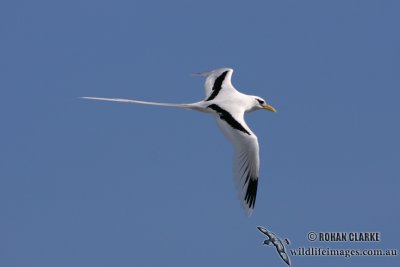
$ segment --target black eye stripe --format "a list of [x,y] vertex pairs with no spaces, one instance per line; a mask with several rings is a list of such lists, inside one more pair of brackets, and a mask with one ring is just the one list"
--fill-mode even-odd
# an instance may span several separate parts
[[263,100],[257,99],[256,99],[259,103],[261,105],[265,103]]

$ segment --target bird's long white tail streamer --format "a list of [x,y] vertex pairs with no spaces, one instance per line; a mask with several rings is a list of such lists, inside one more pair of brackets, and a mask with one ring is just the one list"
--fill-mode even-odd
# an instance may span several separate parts
[[194,109],[196,108],[194,104],[178,104],[166,103],[152,102],[136,100],[124,99],[114,98],[110,98],[90,97],[81,97],[79,98],[87,99],[105,101],[119,102],[130,103],[140,104],[151,105],[160,106],[177,107],[181,108]]

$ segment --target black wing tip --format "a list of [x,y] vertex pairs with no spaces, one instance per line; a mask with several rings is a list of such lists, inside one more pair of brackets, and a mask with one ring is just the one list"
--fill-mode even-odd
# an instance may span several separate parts
[[262,233],[266,235],[268,231],[267,229],[261,226],[257,226],[257,229]]
[[258,184],[258,180],[257,178],[255,179],[249,179],[248,185],[247,187],[246,194],[244,199],[249,209],[253,210],[255,206],[256,197]]

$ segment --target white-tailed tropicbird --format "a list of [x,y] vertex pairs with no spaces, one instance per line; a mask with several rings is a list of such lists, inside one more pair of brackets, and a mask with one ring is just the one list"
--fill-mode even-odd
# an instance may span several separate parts
[[232,143],[234,147],[234,174],[235,180],[242,206],[247,214],[250,215],[254,209],[258,184],[259,170],[259,144],[256,136],[247,125],[244,119],[244,113],[254,111],[260,109],[265,109],[276,113],[275,108],[267,104],[265,100],[257,96],[243,94],[235,89],[231,83],[233,69],[229,68],[221,68],[209,72],[199,73],[193,75],[206,77],[205,86],[206,99],[199,102],[187,104],[178,104],[151,102],[116,98],[84,97],[81,98],[89,99],[131,103],[164,106],[175,107],[189,109],[209,113],[214,115],[218,124],[225,135]]

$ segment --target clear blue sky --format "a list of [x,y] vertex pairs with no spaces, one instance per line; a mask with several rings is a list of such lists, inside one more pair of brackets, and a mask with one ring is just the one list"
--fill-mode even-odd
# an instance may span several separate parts
[[[112,1],[7,1],[0,2],[0,266],[71,267],[104,266],[285,266],[274,250],[261,245],[263,237],[255,228],[260,224],[291,240],[290,248],[314,246],[344,248],[399,248],[400,118],[400,5],[399,1],[317,1],[288,0],[270,1]],[[203,80],[189,74],[219,67],[234,67],[233,83],[241,91],[266,98],[279,112],[275,114],[261,111],[247,115],[246,119],[259,138],[261,158],[260,182],[255,212],[249,219],[240,208],[232,177],[232,149],[210,116],[185,110],[79,100],[79,96],[117,97],[181,103],[200,100],[204,97]],[[293,266],[399,266],[399,257],[291,257]],[[383,241],[379,243],[312,243],[306,240],[306,233],[312,231],[380,231]]]

